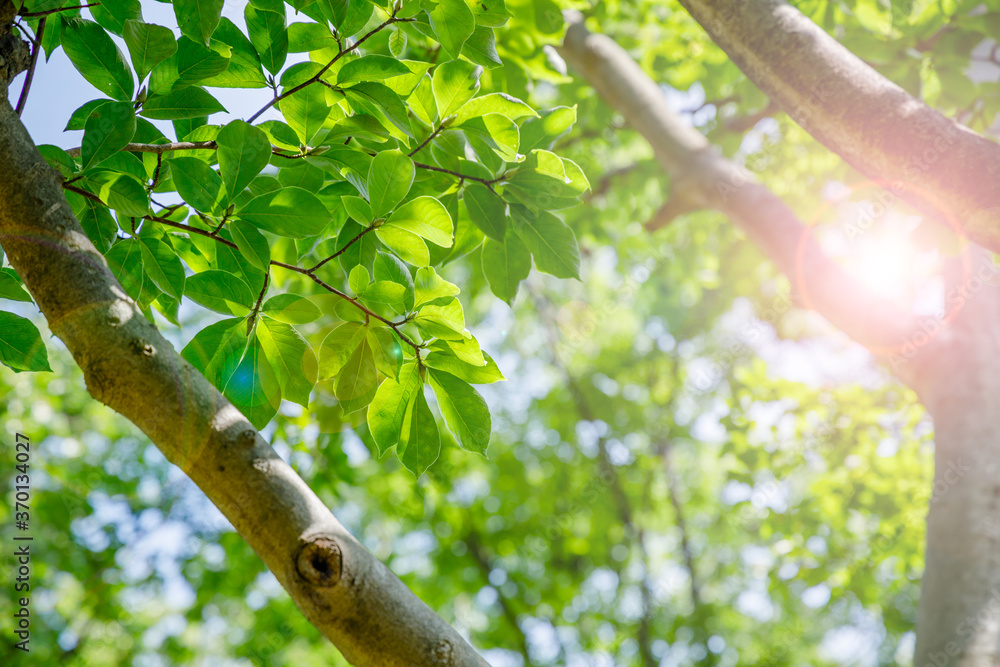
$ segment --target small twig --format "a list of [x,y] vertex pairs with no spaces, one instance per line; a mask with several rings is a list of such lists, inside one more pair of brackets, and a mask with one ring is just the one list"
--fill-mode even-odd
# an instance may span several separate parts
[[26,72],[26,77],[15,108],[16,113],[20,117],[25,107],[28,95],[33,79],[46,23],[44,15],[39,22],[34,41],[34,45],[31,53],[29,65]]
[[149,187],[150,193],[155,188],[158,182],[160,176],[162,164],[162,153],[157,153],[157,161],[153,176],[152,181]]
[[[345,293],[328,284],[307,269],[283,262],[272,260],[269,265],[280,267],[307,276],[324,289],[350,302],[369,317],[377,319],[390,327],[401,340],[413,348],[419,363],[421,346],[400,331],[400,327],[407,323],[408,319],[398,322],[394,322],[376,313]],[[233,249],[239,249],[236,244],[221,237],[213,235],[212,232],[169,220],[158,215],[149,215],[144,218],[187,232],[198,234],[214,240]]]
[[[32,18],[45,17],[53,14],[80,9],[98,6],[102,4],[99,1],[94,3],[61,7],[44,11],[34,12],[24,12],[20,14],[21,17],[28,18]],[[40,40],[40,35],[38,39]]]
[[375,230],[378,226],[374,224],[359,233],[346,244],[345,246],[326,258],[317,263],[317,264],[306,270],[306,273],[311,274],[327,263],[341,255],[364,236],[370,232]]
[[263,285],[247,321],[247,336],[249,337],[252,331],[264,297],[269,285],[270,273],[268,270],[265,274],[265,279]]
[[86,198],[99,203],[104,206],[108,205],[98,196],[88,191],[77,188],[67,184],[68,183],[62,183],[64,189],[75,193]]
[[400,19],[391,15],[387,20],[363,36],[354,44],[346,49],[343,49],[314,75],[305,81],[276,96],[250,117],[246,122],[251,123],[267,110],[285,98],[318,81],[339,59],[360,47],[366,40],[386,27],[394,23],[411,21],[413,19]]
[[506,174],[490,179],[486,179],[473,176],[467,175],[447,169],[421,163],[414,162],[415,167],[432,171],[449,174],[463,180],[470,180],[475,181],[492,188],[491,186],[504,178]]
[[437,128],[433,130],[425,140],[407,155],[411,158],[428,144],[446,127],[447,123],[442,121]]

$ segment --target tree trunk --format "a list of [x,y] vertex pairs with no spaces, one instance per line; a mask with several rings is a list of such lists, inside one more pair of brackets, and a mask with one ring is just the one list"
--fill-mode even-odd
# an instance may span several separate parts
[[919,610],[915,667],[994,667],[1000,664],[1000,372],[996,369],[1000,353],[1000,271],[983,252],[974,264],[970,279],[951,294],[966,288],[969,298],[941,336],[943,344],[927,356],[917,389],[935,424],[935,478],[927,525],[925,566]]

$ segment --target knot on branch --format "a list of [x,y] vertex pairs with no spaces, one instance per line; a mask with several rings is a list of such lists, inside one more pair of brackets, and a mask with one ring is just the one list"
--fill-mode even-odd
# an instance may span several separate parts
[[248,448],[252,447],[255,444],[257,432],[253,428],[248,428],[241,432],[238,437],[238,443],[241,447]]
[[342,566],[342,554],[338,544],[334,538],[327,536],[319,536],[313,538],[302,546],[296,560],[296,568],[299,575],[314,586],[321,587],[331,587],[336,585],[341,578]]
[[435,645],[433,649],[433,658],[436,664],[447,665],[453,664],[453,645],[448,639],[440,639]]

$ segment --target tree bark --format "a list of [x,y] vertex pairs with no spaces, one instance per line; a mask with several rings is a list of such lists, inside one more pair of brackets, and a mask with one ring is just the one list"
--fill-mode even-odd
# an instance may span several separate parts
[[944,224],[962,229],[968,237],[983,246],[1000,253],[1000,147],[917,100],[862,61],[795,8],[780,0],[679,0],[684,7],[752,81],[814,137],[862,173],[874,179],[883,179],[894,193]]
[[619,46],[605,36],[590,33],[578,18],[571,24],[559,53],[650,143],[664,168],[674,176],[674,196],[685,200],[671,207],[680,213],[702,205],[726,212],[795,284],[804,283],[814,295],[809,305],[884,360],[901,379],[915,389],[935,421],[936,435],[934,492],[928,520],[926,561],[917,632],[916,667],[996,667],[1000,662],[1000,386],[995,360],[1000,359],[1000,270],[984,250],[972,249],[967,274],[953,280],[946,293],[955,317],[945,324],[939,320],[917,321],[885,303],[873,299],[816,248],[807,249],[805,276],[795,252],[804,227],[778,198],[737,167],[711,150],[706,139],[671,110],[659,88]]
[[0,242],[56,336],[64,342],[84,374],[90,395],[133,421],[172,462],[183,470],[207,495],[260,556],[308,619],[354,664],[364,666],[487,666],[482,657],[450,626],[419,599],[343,527],[291,467],[282,460],[240,412],[172,348],[126,294],[80,226],[63,195],[60,175],[47,165],[8,101],[8,84],[24,65],[10,66],[18,40],[11,38],[9,21],[0,24]]

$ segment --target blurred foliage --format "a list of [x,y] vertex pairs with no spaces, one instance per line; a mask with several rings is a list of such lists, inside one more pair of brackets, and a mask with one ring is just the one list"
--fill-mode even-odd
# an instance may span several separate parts
[[[670,185],[644,142],[563,65],[554,50],[563,30],[554,0],[509,0],[512,20],[496,34],[502,66],[482,73],[482,91],[503,90],[540,109],[576,105],[578,122],[554,149],[583,167],[594,192],[565,215],[581,246],[581,280],[567,282],[532,274],[509,309],[490,294],[478,250],[447,264],[440,274],[461,287],[468,325],[509,380],[481,389],[494,417],[488,459],[467,454],[444,432],[440,460],[419,479],[378,451],[364,424],[345,425],[334,400],[317,394],[307,411],[286,402],[265,433],[340,519],[427,603],[469,636],[494,665],[764,665],[906,664],[912,655],[926,507],[930,496],[932,431],[915,397],[818,317],[787,306],[785,281],[718,213],[692,213],[653,235],[640,227],[664,201]],[[136,430],[87,397],[76,368],[53,343],[50,374],[0,373],[0,417],[7,443],[18,429],[33,438],[34,582],[32,664],[101,665],[325,665],[345,663],[298,612],[246,545],[204,499]],[[729,156],[744,163],[806,219],[821,206],[824,185],[863,180],[769,104],[675,2],[569,3],[629,50],[678,107]],[[995,43],[1000,2],[858,2],[797,1],[795,5],[890,79],[972,129],[990,135],[1000,103]],[[13,448],[0,448],[0,477],[10,500]],[[10,636],[9,596],[0,597],[0,630]],[[2,525],[11,526],[10,501],[0,508]]]

